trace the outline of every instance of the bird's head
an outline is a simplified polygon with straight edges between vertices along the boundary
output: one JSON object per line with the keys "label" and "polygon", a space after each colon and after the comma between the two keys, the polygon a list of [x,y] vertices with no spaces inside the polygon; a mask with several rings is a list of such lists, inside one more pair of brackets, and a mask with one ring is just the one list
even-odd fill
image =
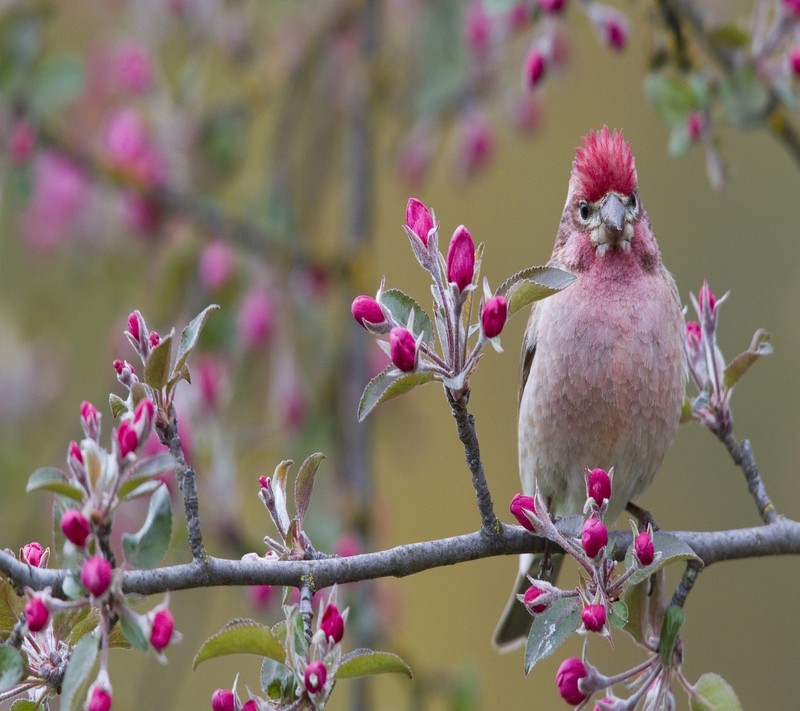
{"label": "bird's head", "polygon": [[610,132],[606,126],[599,131],[591,131],[577,150],[572,166],[568,194],[557,245],[573,257],[567,261],[579,261],[583,263],[602,257],[610,250],[618,250],[622,253],[632,253],[643,261],[658,254],[638,192],[637,176],[633,154],[621,131]]}

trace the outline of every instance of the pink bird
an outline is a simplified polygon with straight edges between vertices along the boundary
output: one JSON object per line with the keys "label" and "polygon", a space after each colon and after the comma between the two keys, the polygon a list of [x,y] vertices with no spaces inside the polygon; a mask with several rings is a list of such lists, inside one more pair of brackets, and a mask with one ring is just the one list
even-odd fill
{"label": "pink bird", "polygon": [[[519,464],[523,492],[532,496],[536,483],[552,514],[563,516],[581,513],[586,499],[585,468],[614,468],[613,490],[606,519],[610,524],[629,503],[650,485],[677,431],[686,388],[683,347],[684,323],[675,281],[664,265],[638,190],[633,154],[622,133],[604,128],[585,137],[573,161],[566,203],[549,264],[573,273],[577,280],[563,291],[533,305],[522,348],[519,405]],[[524,606],[512,595],[493,637],[499,649],[512,649],[526,637],[532,620]],[[524,574],[540,575],[541,556],[522,555],[514,593],[523,592],[528,585]],[[558,559],[548,579],[552,582],[558,569]]]}

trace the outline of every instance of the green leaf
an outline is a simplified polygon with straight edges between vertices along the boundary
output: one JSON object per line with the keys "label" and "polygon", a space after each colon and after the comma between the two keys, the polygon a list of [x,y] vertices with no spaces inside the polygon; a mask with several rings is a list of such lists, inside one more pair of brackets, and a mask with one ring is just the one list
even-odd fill
{"label": "green leaf", "polygon": [[719,27],[710,29],[708,33],[708,40],[722,51],[728,53],[735,50],[749,47],[751,41],[749,33],[745,30],[738,26],[733,24],[727,24]]}
{"label": "green leaf", "polygon": [[654,577],[641,582],[636,585],[626,586],[624,593],[624,598],[628,611],[628,621],[624,629],[638,644],[649,650],[648,645],[653,638],[657,638],[662,629],[664,612],[669,602],[666,587],[666,577],[664,569],[656,573]]}
{"label": "green leaf", "polygon": [[120,623],[125,639],[129,642],[132,647],[144,652],[148,651],[149,646],[148,633],[141,623],[141,616],[135,613],[125,614],[120,616]]}
{"label": "green leaf", "polygon": [[152,568],[158,566],[169,546],[171,536],[172,516],[171,505],[168,488],[164,484],[156,490],[150,500],[147,517],[141,529],[135,534],[123,534],[123,550],[127,562],[138,568]]}
{"label": "green leaf", "polygon": [[365,388],[358,406],[358,421],[362,422],[378,404],[403,394],[417,386],[425,384],[435,379],[433,373],[429,371],[420,371],[408,373],[401,372],[394,365],[389,365],[386,369],[372,379]]}
{"label": "green leaf", "polygon": [[144,371],[144,382],[153,389],[157,391],[161,390],[167,383],[170,373],[172,350],[172,342],[174,335],[174,330],[163,337],[157,346],[151,350],[146,359]]}
{"label": "green leaf", "polygon": [[1,646],[0,649],[0,692],[4,692],[13,687],[25,676],[25,665],[22,657],[19,651],[12,647]]}
{"label": "green leaf", "polygon": [[219,309],[219,305],[213,304],[207,307],[196,316],[182,331],[175,366],[173,370],[173,375],[177,375],[180,378],[189,356],[197,344],[200,335],[209,317],[213,311]]}
{"label": "green leaf", "polygon": [[324,453],[318,452],[309,456],[302,464],[295,480],[294,492],[295,508],[295,514],[301,524],[304,520],[313,490],[314,483],[314,479],[321,462],[325,457]]}
{"label": "green leaf", "polygon": [[742,706],[732,687],[720,676],[714,673],[703,674],[692,689],[697,696],[689,695],[689,706],[692,711],[742,711]]}
{"label": "green leaf", "polygon": [[266,693],[272,700],[294,700],[297,681],[293,672],[288,666],[269,657],[265,657],[262,663],[260,679],[262,692]]}
{"label": "green leaf", "polygon": [[526,676],[539,661],[549,656],[569,638],[579,627],[581,623],[580,614],[581,603],[577,597],[560,598],[544,612],[534,616],[525,651],[525,670]]}
{"label": "green leaf", "polygon": [[117,395],[113,393],[109,395],[109,404],[112,412],[112,416],[116,419],[127,410],[127,405],[125,401]]}
{"label": "green leaf", "polygon": [[430,317],[414,299],[398,289],[394,288],[384,291],[381,297],[381,302],[401,324],[406,324],[413,307],[414,313],[413,332],[416,338],[422,332],[424,343],[429,344],[434,344],[434,329]]}
{"label": "green leaf", "polygon": [[769,332],[764,329],[758,329],[754,335],[753,340],[749,349],[735,357],[725,368],[724,373],[724,388],[732,388],[744,374],[756,361],[760,356],[772,354],[773,350],[769,342],[770,336]]}
{"label": "green leaf", "polygon": [[398,655],[388,652],[380,652],[367,649],[356,649],[343,657],[336,673],[336,678],[353,678],[362,676],[386,673],[400,673],[412,678],[412,671],[408,664]]}
{"label": "green leaf", "polygon": [[685,618],[685,614],[682,608],[674,604],[670,604],[667,608],[664,615],[660,636],[659,651],[664,666],[668,667],[672,665],[675,645],[678,639],[679,633]]}
{"label": "green leaf", "polygon": [[506,296],[508,303],[508,317],[533,302],[554,294],[570,285],[577,278],[568,272],[554,267],[542,266],[536,266],[521,270],[504,281],[497,290],[496,294]]}
{"label": "green leaf", "polygon": [[[126,499],[130,493],[135,491],[143,484],[175,468],[177,463],[171,454],[165,452],[137,462],[128,478],[121,484],[118,491],[118,495],[120,499]],[[158,486],[159,482],[153,482],[154,488]],[[138,496],[145,492],[138,492]]]}
{"label": "green leaf", "polygon": [[193,661],[193,670],[201,663],[209,659],[221,656],[240,653],[256,654],[262,656],[268,657],[282,663],[285,659],[285,650],[269,628],[253,620],[247,619],[235,619],[230,622],[217,633],[213,635],[203,643]]}
{"label": "green leaf", "polygon": [[681,411],[680,419],[680,423],[683,424],[692,420],[694,409],[692,399],[685,397],[683,405]]}
{"label": "green leaf", "polygon": [[[648,566],[642,567],[635,571],[629,579],[628,585],[635,585],[645,580],[658,570],[671,563],[682,560],[694,560],[702,565],[702,560],[696,555],[689,545],[672,535],[662,531],[656,531],[653,535],[653,542],[655,550],[661,553],[660,557]],[[633,543],[626,554],[625,562],[627,569],[635,564],[633,558]]]}
{"label": "green leaf", "polygon": [[662,120],[673,126],[685,124],[689,112],[700,107],[699,98],[693,86],[684,79],[659,72],[650,74],[645,78],[644,91],[646,97]]}
{"label": "green leaf", "polygon": [[18,597],[10,583],[5,577],[0,577],[0,639],[6,639],[10,634],[17,622],[19,617],[23,610],[23,598]]}
{"label": "green leaf", "polygon": [[629,614],[627,606],[623,600],[617,600],[611,604],[610,608],[609,621],[612,626],[619,628],[624,628],[627,623]]}
{"label": "green leaf", "polygon": [[42,711],[47,708],[47,707],[33,701],[22,699],[18,699],[10,706],[10,711]]}
{"label": "green leaf", "polygon": [[769,95],[751,66],[742,66],[729,73],[720,81],[719,92],[727,117],[731,124],[740,128],[756,127],[764,123],[766,119],[766,110],[769,99]]}
{"label": "green leaf", "polygon": [[61,55],[48,58],[40,65],[33,75],[29,95],[34,113],[43,118],[56,115],[65,109],[80,96],[84,85],[84,71],[82,63],[75,58]]}
{"label": "green leaf", "polygon": [[81,599],[88,596],[88,591],[85,589],[80,581],[78,572],[74,569],[68,569],[62,583],[62,590],[64,594],[68,599],[75,600]]}
{"label": "green leaf", "polygon": [[73,647],[70,657],[69,662],[62,686],[60,709],[70,711],[74,705],[81,702],[81,692],[95,663],[98,653],[98,641],[94,635],[86,635]]}
{"label": "green leaf", "polygon": [[38,469],[29,477],[26,488],[27,493],[39,490],[48,490],[77,501],[82,501],[84,497],[85,493],[81,488],[71,483],[62,470],[54,467],[43,467]]}

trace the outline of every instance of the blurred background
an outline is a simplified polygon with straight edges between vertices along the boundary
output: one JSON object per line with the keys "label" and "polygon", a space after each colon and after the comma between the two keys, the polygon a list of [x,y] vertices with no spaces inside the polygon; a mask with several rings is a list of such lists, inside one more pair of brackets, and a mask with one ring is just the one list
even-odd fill
{"label": "blurred background", "polygon": [[[189,459],[197,469],[207,550],[225,558],[261,551],[269,520],[258,499],[258,478],[284,459],[326,451],[307,525],[316,549],[347,554],[474,531],[480,524],[468,470],[442,390],[434,384],[378,407],[363,426],[354,417],[360,390],[387,360],[348,312],[357,293],[375,294],[382,277],[429,306],[429,284],[413,258],[401,226],[408,196],[418,197],[437,212],[442,247],[460,223],[484,246],[483,271],[493,287],[520,268],[547,262],[562,209],[574,150],[591,128],[622,128],[635,153],[642,199],[685,304],[707,278],[717,295],[732,291],[721,314],[720,345],[728,360],[747,347],[756,327],[769,329],[776,354],[759,362],[735,389],[735,435],[750,439],[769,492],[782,515],[800,517],[798,478],[800,242],[796,224],[800,169],[791,147],[768,133],[768,97],[792,117],[794,24],[733,83],[709,56],[718,45],[747,56],[746,44],[781,23],[781,3],[758,3],[764,12],[752,20],[752,3],[701,3],[709,27],[724,28],[724,43],[700,46],[685,23],[686,48],[662,27],[666,3],[427,3],[410,0],[257,3],[243,0],[89,0],[25,2],[0,2],[0,167],[0,452],[2,545],[15,550],[30,540],[50,541],[50,495],[24,495],[26,477],[39,465],[63,466],[69,441],[80,437],[79,405],[88,399],[103,409],[106,436],[112,425],[107,393],[123,394],[110,362],[134,356],[122,333],[134,307],[161,333],[180,327],[209,302],[223,306],[211,319],[178,406]],[[346,679],[335,689],[330,709],[476,709],[561,707],[554,675],[563,657],[581,654],[578,637],[525,678],[521,653],[498,656],[488,642],[517,570],[510,556],[346,588],[351,614],[345,643],[395,651],[411,663],[415,678],[381,678],[365,689]],[[792,708],[795,692],[797,559],[773,558],[719,564],[703,572],[686,605],[684,670],[691,681],[712,670],[732,683],[745,708]],[[280,620],[280,590],[213,589],[174,593],[171,604],[184,642],[168,650],[168,666],[137,652],[111,651],[114,708],[209,708],[212,690],[238,683],[259,690],[257,658],[214,659],[193,673],[190,662],[200,643],[233,617]],[[668,530],[712,530],[757,525],[760,520],[740,473],[711,434],[692,423],[683,426],[658,478],[641,503]],[[489,485],[502,520],[519,483],[516,460],[517,353],[526,319],[517,316],[503,333],[504,354],[487,353],[473,381],[471,401]],[[591,639],[591,660],[609,675],[624,670],[641,658],[629,639],[617,632],[612,650],[603,639]],[[179,495],[176,491],[172,562],[189,560]],[[138,530],[146,511],[132,506],[117,520],[120,530]],[[532,54],[540,54],[546,70],[535,77]]]}

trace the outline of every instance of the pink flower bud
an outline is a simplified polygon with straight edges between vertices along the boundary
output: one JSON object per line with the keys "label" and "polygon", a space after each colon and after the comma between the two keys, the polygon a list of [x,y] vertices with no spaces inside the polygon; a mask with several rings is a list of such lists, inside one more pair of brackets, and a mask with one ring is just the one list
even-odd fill
{"label": "pink flower bud", "polygon": [[334,549],[335,554],[343,558],[358,555],[362,553],[363,549],[361,541],[357,535],[353,533],[345,533],[339,538],[335,544]]}
{"label": "pink flower bud", "polygon": [[342,640],[344,632],[344,620],[335,605],[331,603],[324,610],[320,624],[320,628],[325,634],[326,640],[332,639],[334,643],[338,643]]}
{"label": "pink flower bud", "polygon": [[259,483],[261,488],[269,489],[270,487],[270,481],[269,477],[263,475],[259,477]]}
{"label": "pink flower bud", "polygon": [[514,128],[522,135],[533,135],[539,127],[541,121],[542,109],[542,103],[540,98],[535,94],[527,91],[516,93],[509,102],[508,107],[510,115],[510,119]]}
{"label": "pink flower bud", "polygon": [[154,349],[160,344],[161,340],[160,334],[156,331],[151,331],[148,338],[148,341],[150,349]]}
{"label": "pink flower bud", "polygon": [[62,516],[61,521],[61,529],[67,539],[78,547],[83,547],[90,533],[90,526],[89,522],[83,514],[76,509],[67,509]]}
{"label": "pink flower bud", "polygon": [[12,162],[16,165],[20,165],[26,163],[33,152],[36,142],[36,135],[30,123],[24,120],[15,124],[11,132],[9,139],[8,149]]}
{"label": "pink flower bud", "polygon": [[316,660],[309,663],[305,672],[305,689],[311,694],[315,694],[323,689],[327,680],[327,671],[323,661]]}
{"label": "pink flower bud", "polygon": [[135,452],[138,445],[138,436],[134,426],[126,420],[121,422],[117,429],[117,439],[121,457],[124,458],[130,453]]}
{"label": "pink flower bud", "polygon": [[240,305],[237,317],[237,335],[244,348],[249,351],[255,350],[265,344],[273,331],[275,322],[275,309],[272,297],[264,287],[255,287],[245,295]]}
{"label": "pink flower bud", "polygon": [[124,89],[139,94],[148,92],[152,86],[154,74],[150,52],[146,47],[137,43],[131,42],[119,47],[116,57],[116,76],[118,84]]}
{"label": "pink flower bud", "polygon": [[388,326],[382,310],[377,301],[370,297],[365,295],[359,295],[352,303],[351,310],[354,318],[360,325],[364,326],[367,321],[373,328],[378,326],[385,325],[388,331]]}
{"label": "pink flower bud", "polygon": [[503,329],[507,319],[507,301],[504,296],[496,295],[488,299],[484,305],[481,312],[481,324],[484,334],[488,338],[493,338],[499,335]]}
{"label": "pink flower bud", "polygon": [[535,604],[536,599],[546,594],[546,591],[536,586],[530,586],[524,594],[524,604],[532,614],[539,614],[543,612],[547,609],[547,604]]}
{"label": "pink flower bud", "polygon": [[252,585],[248,587],[248,597],[251,605],[257,609],[262,609],[268,606],[275,597],[278,589],[269,585]]}
{"label": "pink flower bud", "polygon": [[531,49],[527,55],[523,64],[523,82],[526,87],[533,89],[539,85],[545,74],[546,68],[546,64],[544,56],[538,49]]}
{"label": "pink flower bud", "polygon": [[522,526],[531,532],[535,533],[535,529],[534,525],[525,513],[525,510],[536,514],[535,502],[534,497],[528,496],[521,493],[516,493],[512,499],[509,508],[510,512],[518,521]]}
{"label": "pink flower bud", "polygon": [[21,560],[34,567],[40,567],[44,550],[39,542],[34,541],[23,546]]}
{"label": "pink flower bud", "polygon": [[[129,189],[121,195],[121,209],[123,222],[132,231],[147,237],[157,234],[162,224],[164,216],[164,208],[157,200]],[[157,185],[158,181],[163,182],[162,169],[154,167],[148,169],[155,177],[146,176],[141,179]]]}
{"label": "pink flower bud", "polygon": [[81,569],[81,581],[83,585],[93,597],[99,597],[105,593],[111,582],[112,574],[112,570],[110,562],[101,556],[95,556],[86,560]]}
{"label": "pink flower bud", "polygon": [[495,139],[492,125],[484,113],[478,109],[471,109],[461,117],[456,128],[455,149],[455,157],[456,169],[462,178],[470,178],[486,167],[490,162],[494,153]]}
{"label": "pink flower bud", "polygon": [[144,323],[141,315],[138,311],[134,311],[129,315],[127,324],[128,326],[128,333],[130,334],[134,341],[141,343],[144,329]]}
{"label": "pink flower bud", "polygon": [[610,499],[611,493],[611,480],[607,472],[604,469],[596,468],[588,472],[587,481],[587,496],[593,499],[598,507],[602,505],[604,500]]}
{"label": "pink flower bud", "polygon": [[795,76],[800,76],[800,48],[795,48],[790,52],[788,56],[789,66],[791,70]]}
{"label": "pink flower bud", "polygon": [[82,467],[83,463],[83,458],[82,453],[80,447],[76,441],[72,440],[68,446],[68,461],[71,465],[73,463]]}
{"label": "pink flower bud", "polygon": [[469,232],[464,225],[460,225],[455,231],[449,244],[446,263],[448,282],[455,283],[461,292],[472,283],[475,261],[475,245]]}
{"label": "pink flower bud", "polygon": [[579,685],[580,680],[588,676],[588,671],[580,658],[567,658],[560,666],[556,675],[556,683],[561,697],[569,704],[575,706],[580,704],[589,697],[588,695],[580,690]]}
{"label": "pink flower bud", "polygon": [[716,298],[707,281],[704,281],[699,292],[698,299],[701,309],[701,311],[705,311],[707,307],[712,314],[716,309]]}
{"label": "pink flower bud", "polygon": [[694,111],[689,114],[687,121],[687,129],[689,137],[693,141],[697,141],[702,136],[705,126],[705,117],[702,111]]}
{"label": "pink flower bud", "polygon": [[95,685],[90,692],[88,703],[86,707],[87,711],[109,711],[112,706],[112,698],[110,692],[99,685]]}
{"label": "pink flower bud", "polygon": [[232,690],[219,688],[213,692],[211,701],[212,711],[236,711],[236,700]]}
{"label": "pink flower bud", "polygon": [[251,699],[243,704],[241,711],[258,711],[258,707],[255,700]]}
{"label": "pink flower bud", "polygon": [[600,519],[590,517],[585,522],[583,526],[581,539],[583,548],[588,557],[593,559],[604,549],[608,542],[608,532],[606,527]]}
{"label": "pink flower bud", "polygon": [[138,447],[138,442],[145,442],[148,438],[152,429],[155,411],[155,407],[152,401],[148,398],[143,398],[137,405],[134,414],[133,424],[136,435],[136,445],[134,445],[134,449]]}
{"label": "pink flower bud", "polygon": [[594,25],[596,30],[604,44],[614,51],[620,52],[626,47],[630,29],[629,20],[625,14],[613,7],[604,5],[600,3],[593,3],[587,8],[587,13]]}
{"label": "pink flower bud", "polygon": [[92,403],[87,401],[83,401],[80,408],[81,420],[81,424],[83,431],[87,438],[97,440],[100,432],[100,414]]}
{"label": "pink flower bud", "polygon": [[528,4],[524,2],[519,2],[509,9],[505,18],[509,28],[512,30],[518,30],[524,27],[530,16],[530,8]]}
{"label": "pink flower bud", "polygon": [[491,19],[482,0],[473,0],[467,9],[464,18],[464,26],[463,31],[465,43],[473,55],[480,58],[486,54],[490,46],[492,27]]}
{"label": "pink flower bud", "polygon": [[650,534],[646,531],[636,535],[634,543],[634,555],[638,561],[643,566],[648,566],[653,562],[655,555],[654,545]]}
{"label": "pink flower bud", "polygon": [[27,625],[31,632],[38,632],[44,628],[49,618],[49,610],[43,601],[38,597],[34,597],[25,604],[24,613]]}
{"label": "pink flower bud", "polygon": [[168,646],[173,634],[174,626],[174,617],[168,609],[160,609],[153,618],[150,636],[150,644],[158,651],[160,651]]}
{"label": "pink flower bud", "polygon": [[538,4],[543,12],[553,14],[558,14],[562,12],[566,4],[566,0],[538,0]]}
{"label": "pink flower bud", "polygon": [[787,15],[792,16],[800,15],[800,0],[782,0],[782,4],[783,10]]}
{"label": "pink flower bud", "polygon": [[686,322],[686,334],[687,342],[699,345],[702,338],[702,331],[699,322]]}
{"label": "pink flower bud", "polygon": [[433,219],[427,207],[419,200],[415,198],[409,198],[406,210],[406,225],[409,230],[418,237],[423,244],[427,246],[428,240],[428,235],[434,226]]}
{"label": "pink flower bud", "polygon": [[397,368],[403,372],[410,372],[414,370],[416,366],[417,357],[416,350],[416,342],[411,332],[404,328],[396,327],[390,331],[390,353],[392,362]]}
{"label": "pink flower bud", "polygon": [[233,275],[235,266],[234,254],[229,244],[223,240],[217,239],[206,245],[200,253],[198,272],[200,282],[207,291],[216,291],[230,281]]}
{"label": "pink flower bud", "polygon": [[606,624],[606,609],[604,605],[600,604],[585,605],[581,613],[581,618],[585,628],[589,631],[594,632],[600,632]]}

